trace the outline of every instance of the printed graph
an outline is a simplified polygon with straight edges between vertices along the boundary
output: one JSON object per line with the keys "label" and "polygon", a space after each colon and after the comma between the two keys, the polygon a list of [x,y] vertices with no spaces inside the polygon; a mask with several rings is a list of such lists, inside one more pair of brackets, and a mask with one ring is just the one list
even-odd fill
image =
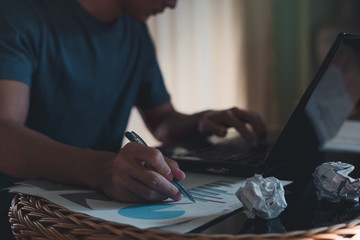
{"label": "printed graph", "polygon": [[222,200],[224,199],[224,195],[232,196],[235,194],[233,193],[229,193],[228,189],[229,190],[233,188],[233,186],[234,182],[221,180],[215,182],[196,187],[189,190],[195,200],[201,202],[209,202],[220,203],[225,204],[226,202]]}

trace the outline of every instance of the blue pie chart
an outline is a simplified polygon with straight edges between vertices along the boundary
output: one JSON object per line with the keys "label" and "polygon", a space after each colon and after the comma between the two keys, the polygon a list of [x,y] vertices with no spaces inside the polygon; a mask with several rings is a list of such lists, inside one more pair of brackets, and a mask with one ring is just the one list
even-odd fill
{"label": "blue pie chart", "polygon": [[141,205],[126,207],[119,210],[118,209],[118,214],[125,217],[138,219],[149,220],[159,220],[170,219],[178,217],[184,214],[185,210],[179,206],[167,204],[160,204],[156,205]]}

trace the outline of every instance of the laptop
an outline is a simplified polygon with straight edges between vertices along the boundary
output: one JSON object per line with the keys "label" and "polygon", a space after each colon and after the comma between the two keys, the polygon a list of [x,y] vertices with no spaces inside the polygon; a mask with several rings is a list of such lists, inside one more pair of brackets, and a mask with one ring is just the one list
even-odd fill
{"label": "laptop", "polygon": [[[195,148],[183,148],[165,147],[161,149],[164,154],[176,160],[182,170],[195,172],[224,174],[245,177],[249,177],[256,173],[263,174],[263,176],[275,176],[282,179],[297,179],[310,176],[318,165],[326,159],[326,154],[322,149],[325,144],[334,137],[343,124],[351,119],[360,98],[360,35],[345,33],[340,33],[337,37],[317,72],[301,98],[291,116],[280,133],[275,136],[271,134],[268,146],[261,149],[252,149],[241,136],[218,143]],[[236,159],[230,159],[225,154],[236,156],[237,152],[243,154]],[[222,149],[222,155],[217,155],[214,149],[218,148]],[[206,157],[206,151],[211,152]]]}

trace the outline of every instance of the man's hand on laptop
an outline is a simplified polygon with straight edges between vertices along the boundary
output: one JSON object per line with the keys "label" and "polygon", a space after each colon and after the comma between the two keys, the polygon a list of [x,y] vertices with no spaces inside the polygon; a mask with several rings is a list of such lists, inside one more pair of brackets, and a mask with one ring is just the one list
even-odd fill
{"label": "man's hand on laptop", "polygon": [[[203,114],[199,122],[198,129],[201,133],[206,135],[210,135],[214,134],[218,136],[225,136],[228,128],[233,127],[241,134],[250,145],[255,147],[266,143],[267,130],[264,122],[262,116],[257,113],[252,111],[248,111],[240,109],[234,107],[230,109],[226,110],[218,111],[208,111]],[[250,125],[254,132],[253,135],[251,131],[246,125]]]}

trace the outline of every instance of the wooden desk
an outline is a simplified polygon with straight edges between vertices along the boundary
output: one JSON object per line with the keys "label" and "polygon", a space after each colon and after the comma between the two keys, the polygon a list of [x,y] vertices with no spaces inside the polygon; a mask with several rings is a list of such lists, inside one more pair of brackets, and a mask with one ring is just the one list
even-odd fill
{"label": "wooden desk", "polygon": [[[13,200],[9,213],[10,221],[12,226],[13,232],[17,239],[93,239],[91,240],[130,239],[151,239],[156,240],[169,239],[174,240],[181,239],[204,240],[214,240],[220,239],[225,240],[248,239],[341,239],[345,237],[348,239],[360,239],[360,219],[355,219],[351,221],[330,226],[307,230],[299,231],[293,231],[285,233],[257,234],[239,234],[235,235],[229,234],[204,234],[209,232],[182,234],[171,232],[152,229],[139,229],[128,225],[110,222],[95,218],[84,214],[71,211],[50,202],[44,199],[28,195],[18,194]],[[221,222],[224,224],[232,223],[238,219],[239,215],[235,215]]]}

